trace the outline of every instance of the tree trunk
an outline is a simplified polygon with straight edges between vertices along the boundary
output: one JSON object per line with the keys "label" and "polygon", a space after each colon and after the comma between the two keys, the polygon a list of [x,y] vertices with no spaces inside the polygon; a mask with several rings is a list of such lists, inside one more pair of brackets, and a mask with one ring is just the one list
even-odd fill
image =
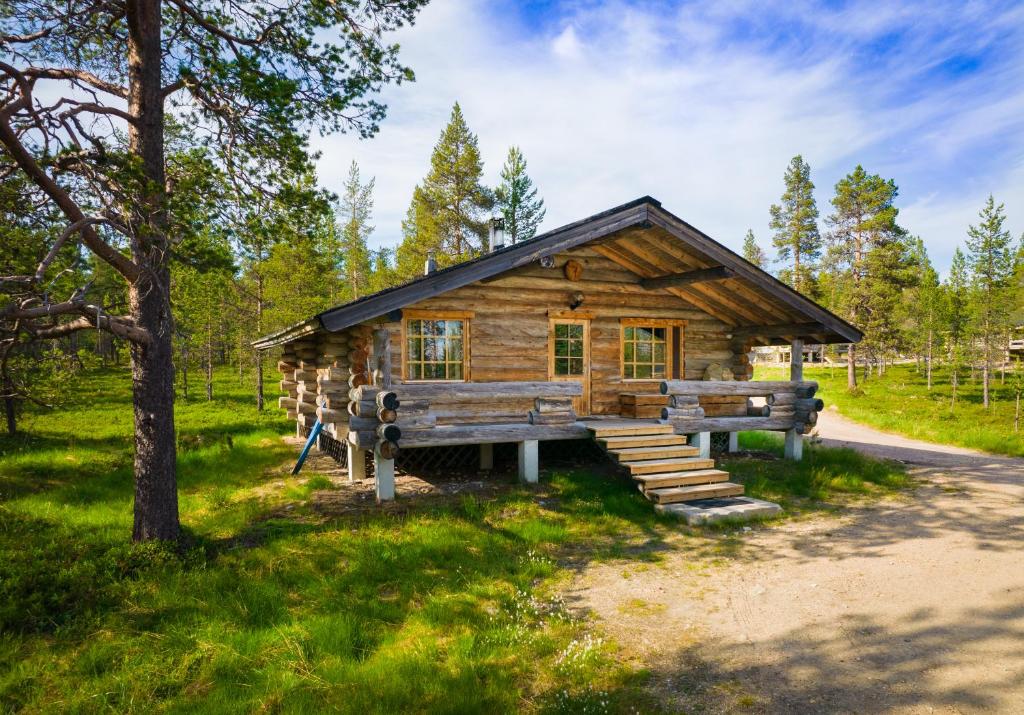
{"label": "tree trunk", "polygon": [[169,244],[166,234],[164,155],[164,116],[161,83],[161,5],[159,0],[132,0],[127,3],[127,20],[129,40],[129,111],[138,119],[129,127],[129,148],[139,159],[148,184],[141,208],[145,213],[132,241],[132,256],[143,269],[140,277],[129,288],[130,313],[136,324],[150,335],[150,344],[131,344],[135,430],[135,493],[133,539],[137,541],[157,539],[172,540],[179,537],[174,412],[173,322],[170,303]]}
{"label": "tree trunk", "polygon": [[986,354],[982,370],[983,392],[983,407],[987,409],[990,404],[989,390],[990,386],[990,358]]}
{"label": "tree trunk", "polygon": [[187,402],[188,398],[189,383],[188,378],[188,353],[183,350],[182,353],[182,368],[181,366],[182,381],[183,397]]}
{"label": "tree trunk", "polygon": [[212,326],[208,325],[206,352],[206,395],[207,401],[213,401],[213,341]]}
{"label": "tree trunk", "polygon": [[856,365],[856,349],[855,344],[850,344],[848,351],[848,364],[847,368],[848,390],[854,390],[857,388]]}
{"label": "tree trunk", "polygon": [[933,332],[930,328],[928,332],[927,351],[927,362],[926,366],[927,374],[927,389],[930,391],[933,385]]}
{"label": "tree trunk", "polygon": [[[254,351],[255,362],[256,402],[258,411],[262,411],[264,407],[263,378],[263,359],[259,350]],[[257,273],[257,334],[262,336],[263,326],[262,320],[263,316],[263,283],[262,276]]]}
{"label": "tree trunk", "polygon": [[14,385],[9,375],[5,375],[3,380],[4,398],[7,431],[10,436],[14,436],[17,431],[16,407],[14,395]]}

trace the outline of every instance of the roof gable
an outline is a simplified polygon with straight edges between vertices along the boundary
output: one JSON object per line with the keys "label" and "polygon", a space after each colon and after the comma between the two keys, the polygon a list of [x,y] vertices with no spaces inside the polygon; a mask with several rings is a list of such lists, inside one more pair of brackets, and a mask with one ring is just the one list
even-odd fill
{"label": "roof gable", "polygon": [[253,345],[260,350],[293,340],[321,328],[334,332],[386,315],[416,302],[494,276],[584,244],[593,244],[603,254],[642,276],[653,278],[687,265],[684,248],[696,251],[698,262],[688,261],[699,268],[722,267],[732,280],[724,292],[700,287],[671,287],[666,289],[735,327],[738,334],[757,335],[751,328],[773,325],[803,334],[816,335],[824,342],[857,342],[863,333],[666,210],[653,197],[644,197],[532,238],[434,272],[402,284],[325,311],[304,322],[255,341]]}

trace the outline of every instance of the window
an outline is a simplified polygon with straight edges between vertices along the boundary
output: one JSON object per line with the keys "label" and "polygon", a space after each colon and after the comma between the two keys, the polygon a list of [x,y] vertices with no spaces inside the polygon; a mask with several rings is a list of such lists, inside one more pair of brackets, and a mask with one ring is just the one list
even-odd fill
{"label": "window", "polygon": [[660,321],[636,319],[622,320],[622,378],[628,380],[663,380],[673,376],[673,362],[680,359],[673,335],[675,327],[683,325],[681,321]]}
{"label": "window", "polygon": [[467,361],[468,330],[468,316],[464,314],[422,314],[408,310],[404,320],[404,380],[417,380],[465,381],[468,377]]}
{"label": "window", "polygon": [[581,375],[585,373],[584,355],[585,337],[585,326],[581,323],[554,323],[554,376],[563,376]]}

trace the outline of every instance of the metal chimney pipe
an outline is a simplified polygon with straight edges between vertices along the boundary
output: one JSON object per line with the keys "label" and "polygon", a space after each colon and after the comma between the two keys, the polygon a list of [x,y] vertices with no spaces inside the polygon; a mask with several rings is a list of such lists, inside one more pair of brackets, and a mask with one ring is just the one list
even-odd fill
{"label": "metal chimney pipe", "polygon": [[434,252],[432,251],[428,251],[427,256],[424,267],[424,275],[429,275],[437,270],[437,264]]}
{"label": "metal chimney pipe", "polygon": [[505,226],[504,217],[501,216],[491,217],[489,231],[489,242],[491,251],[495,251],[504,247],[505,241]]}

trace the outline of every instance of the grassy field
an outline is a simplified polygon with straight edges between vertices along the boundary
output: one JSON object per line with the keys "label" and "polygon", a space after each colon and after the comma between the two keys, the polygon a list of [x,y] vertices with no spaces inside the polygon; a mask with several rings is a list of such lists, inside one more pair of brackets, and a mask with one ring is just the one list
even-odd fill
{"label": "grassy field", "polygon": [[[928,391],[926,376],[913,365],[895,365],[880,377],[871,377],[860,382],[858,392],[853,394],[846,390],[846,368],[821,368],[805,367],[805,378],[820,382],[819,396],[825,400],[827,406],[836,406],[841,414],[862,423],[922,440],[966,447],[1013,456],[1024,456],[1024,431],[1014,433],[1014,394],[1011,386],[1012,376],[1008,374],[1005,384],[1001,384],[998,373],[993,381],[991,406],[986,410],[982,405],[982,388],[980,379],[963,381],[958,390],[957,403],[953,407],[949,373],[944,367],[938,367],[933,377],[933,389]],[[788,369],[762,368],[756,372],[755,379],[788,379]]]}
{"label": "grassy field", "polygon": [[[296,451],[280,439],[293,429],[276,408],[257,415],[247,388],[229,371],[218,372],[213,404],[199,398],[178,402],[180,510],[189,538],[186,548],[129,544],[132,487],[128,373],[123,369],[79,376],[77,394],[57,412],[25,416],[23,436],[0,439],[0,710],[37,712],[405,712],[657,712],[643,687],[647,672],[619,652],[587,617],[568,608],[558,595],[574,571],[589,561],[626,558],[656,562],[665,544],[693,550],[694,558],[734,553],[734,529],[691,530],[659,517],[628,482],[584,470],[545,471],[537,489],[509,486],[489,501],[465,494],[440,505],[406,498],[403,510],[330,516],[314,508],[311,496],[342,487],[313,472],[287,476]],[[727,465],[755,494],[782,500],[792,512],[831,509],[847,495],[885,493],[906,485],[900,470],[842,451],[812,449],[800,466],[767,458],[732,459]],[[747,444],[777,454],[779,442],[751,434]]]}

